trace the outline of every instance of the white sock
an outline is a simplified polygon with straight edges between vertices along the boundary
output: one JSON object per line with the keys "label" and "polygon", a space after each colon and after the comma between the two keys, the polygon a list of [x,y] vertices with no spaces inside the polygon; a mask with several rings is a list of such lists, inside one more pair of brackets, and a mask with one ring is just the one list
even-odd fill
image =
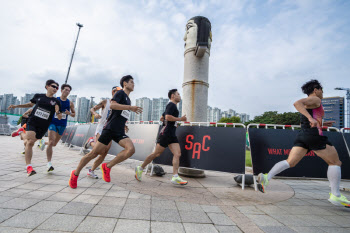
{"label": "white sock", "polygon": [[289,168],[290,168],[290,167],[289,163],[285,160],[284,160],[282,161],[281,161],[275,164],[271,170],[269,171],[268,176],[268,180],[269,180],[275,176],[276,175]]}
{"label": "white sock", "polygon": [[341,167],[336,165],[331,165],[329,166],[328,167],[327,176],[330,183],[331,189],[331,193],[336,196],[339,197],[341,196],[339,189],[341,177]]}
{"label": "white sock", "polygon": [[31,166],[33,165],[29,164],[25,167],[28,168],[30,166]]}
{"label": "white sock", "polygon": [[173,177],[178,177],[178,174],[174,174]]}
{"label": "white sock", "polygon": [[50,168],[52,165],[51,161],[47,163],[47,167]]}

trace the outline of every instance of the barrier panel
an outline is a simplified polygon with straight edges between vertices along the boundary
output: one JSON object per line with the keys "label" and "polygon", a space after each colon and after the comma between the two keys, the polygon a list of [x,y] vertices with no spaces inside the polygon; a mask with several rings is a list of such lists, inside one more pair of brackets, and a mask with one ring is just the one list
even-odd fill
{"label": "barrier panel", "polygon": [[[246,130],[244,124],[234,124],[230,123],[226,124],[221,124],[225,127],[204,127],[201,125],[213,125],[217,126],[220,124],[213,123],[193,123],[185,122],[184,125],[193,125],[191,126],[181,126],[177,128],[176,133],[181,148],[180,167],[184,167],[218,171],[245,174],[245,156],[246,134]],[[154,160],[154,163],[168,165],[172,166],[172,160],[173,156],[168,147],[159,157]],[[227,125],[231,125],[235,128],[228,128]],[[237,125],[242,126],[242,128],[236,128]],[[202,126],[192,126],[197,124]]]}
{"label": "barrier panel", "polygon": [[72,140],[79,125],[76,125],[72,126],[68,136],[65,142],[67,145],[70,145]]}
{"label": "barrier panel", "polygon": [[90,125],[92,124],[80,124],[82,125],[78,125],[77,130],[76,128],[75,134],[73,138],[70,143],[72,145],[80,147],[84,144],[85,141],[84,141],[90,128]]}
{"label": "barrier panel", "polygon": [[[250,128],[254,125],[248,125],[248,129],[251,152],[253,171],[255,175],[262,173],[266,173],[278,162],[287,159],[290,151],[294,144],[294,141],[299,131],[295,129],[298,126],[265,125],[261,124],[256,126],[261,126],[266,128]],[[327,178],[327,173],[328,165],[311,150],[294,168],[289,168],[276,176],[295,177]],[[328,137],[329,141],[334,145],[337,150],[339,157],[342,162],[342,179],[350,179],[350,161],[344,141],[341,134],[338,129],[331,127],[323,127],[328,130],[333,129],[338,131],[323,131],[324,135]],[[274,129],[268,129],[269,126],[274,126]],[[294,130],[285,130],[285,128],[291,128]],[[279,127],[284,129],[275,129]]]}
{"label": "barrier panel", "polygon": [[68,137],[68,134],[69,136],[71,129],[72,131],[73,126],[69,126],[68,128],[67,126],[61,138],[62,143],[65,143]]}
{"label": "barrier panel", "polygon": [[[157,124],[128,124],[129,131],[126,134],[132,141],[135,147],[135,154],[130,158],[133,159],[139,160],[143,161],[147,156],[153,152],[159,129],[160,126]],[[116,155],[121,151],[123,150],[123,148],[113,141],[111,148],[109,151],[109,154]]]}

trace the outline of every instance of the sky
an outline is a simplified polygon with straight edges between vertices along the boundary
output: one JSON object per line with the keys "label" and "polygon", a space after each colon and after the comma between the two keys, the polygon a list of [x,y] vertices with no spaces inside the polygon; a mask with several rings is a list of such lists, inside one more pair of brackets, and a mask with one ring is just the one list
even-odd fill
{"label": "sky", "polygon": [[64,83],[78,30],[76,23],[79,22],[85,26],[81,30],[68,82],[73,88],[71,94],[88,97],[94,96],[96,101],[103,97],[109,97],[112,86],[119,85],[119,80],[123,75],[130,74],[135,78],[135,89],[130,96],[132,100],[143,97],[155,98],[166,97],[169,89],[176,88],[182,91],[184,60],[184,38],[186,22],[193,16],[205,16],[211,21],[213,38],[209,63],[209,105],[224,110],[233,109],[240,113],[245,113],[255,116],[267,111],[289,112],[294,110],[293,103],[304,96],[300,88],[302,84],[311,79],[318,79],[324,87],[324,96],[345,96],[345,91],[334,91],[335,87],[350,87],[350,1],[297,0],[287,1],[274,0],[266,1],[233,1],[217,0],[201,1],[179,0],[150,1],[134,0],[123,1],[117,0],[72,0],[48,1],[2,0],[0,11],[0,81],[0,94],[14,93],[18,98],[26,93],[43,93],[46,79],[54,79],[60,84]]}

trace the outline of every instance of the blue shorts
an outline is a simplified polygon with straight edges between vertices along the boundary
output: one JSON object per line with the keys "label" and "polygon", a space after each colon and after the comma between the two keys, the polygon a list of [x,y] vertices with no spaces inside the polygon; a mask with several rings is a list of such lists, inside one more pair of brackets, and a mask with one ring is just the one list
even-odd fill
{"label": "blue shorts", "polygon": [[50,132],[50,130],[53,131],[57,132],[60,136],[62,136],[66,128],[66,126],[58,126],[54,124],[51,123],[48,129]]}

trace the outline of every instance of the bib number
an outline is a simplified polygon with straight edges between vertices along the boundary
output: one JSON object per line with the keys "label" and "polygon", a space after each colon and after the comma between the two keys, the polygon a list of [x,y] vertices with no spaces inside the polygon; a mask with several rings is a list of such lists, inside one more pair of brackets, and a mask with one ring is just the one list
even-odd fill
{"label": "bib number", "polygon": [[50,111],[44,110],[46,109],[38,108],[37,108],[34,115],[39,118],[46,120],[48,120],[50,115]]}
{"label": "bib number", "polygon": [[129,120],[130,116],[131,115],[129,110],[123,110],[121,114],[121,116],[122,116],[128,120]]}

